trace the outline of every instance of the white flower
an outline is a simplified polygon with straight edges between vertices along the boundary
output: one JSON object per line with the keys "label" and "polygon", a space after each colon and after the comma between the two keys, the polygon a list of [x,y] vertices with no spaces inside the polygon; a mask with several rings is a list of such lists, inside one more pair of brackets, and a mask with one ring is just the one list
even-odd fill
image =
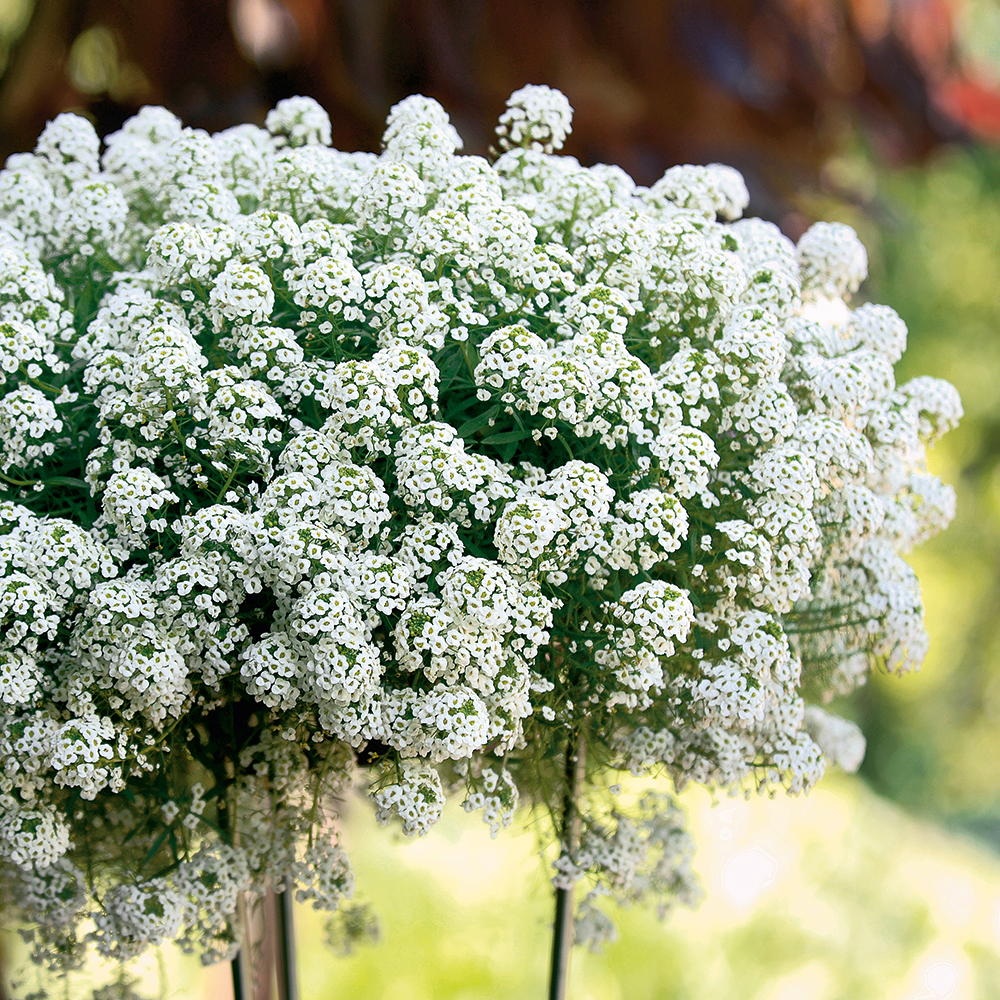
{"label": "white flower", "polygon": [[63,857],[71,847],[70,830],[66,821],[53,807],[29,808],[11,808],[5,806],[0,816],[0,855],[4,860],[22,868],[43,870]]}
{"label": "white flower", "polygon": [[387,784],[374,791],[372,796],[377,806],[376,816],[382,825],[386,825],[394,813],[403,822],[403,832],[409,836],[426,834],[442,815],[444,803],[444,795],[437,771],[427,763],[418,759],[405,759],[400,762],[397,783]]}
{"label": "white flower", "polygon": [[97,929],[94,938],[98,952],[105,957],[125,961],[139,955],[149,946],[155,947],[178,934],[183,918],[183,899],[163,878],[137,885],[121,884],[111,888],[102,899],[102,912],[96,914],[94,919]]}
{"label": "white flower", "polygon": [[558,91],[543,85],[528,85],[513,93],[507,101],[507,111],[502,115],[496,131],[500,148],[504,150],[520,147],[540,149],[548,153],[561,148],[571,130],[572,110],[566,97]]}
{"label": "white flower", "polygon": [[242,665],[240,675],[248,693],[264,704],[271,707],[292,708],[298,702],[301,693],[299,683],[303,667],[304,650],[302,644],[284,631],[267,635],[241,652]]}
{"label": "white flower", "polygon": [[386,120],[386,127],[382,137],[383,147],[389,146],[398,134],[413,125],[431,125],[441,129],[451,142],[453,150],[461,148],[462,142],[458,134],[450,124],[450,120],[446,111],[436,100],[419,95],[412,95],[395,104],[390,110]]}
{"label": "white flower", "polygon": [[244,263],[235,259],[229,261],[216,279],[210,294],[210,303],[216,328],[220,331],[235,323],[262,324],[268,319],[274,304],[274,292],[269,279],[260,267],[252,263]]}
{"label": "white flower", "polygon": [[371,172],[363,184],[354,207],[360,222],[381,236],[386,236],[396,229],[411,226],[415,220],[416,214],[426,203],[425,185],[415,171],[404,163],[389,161],[380,163]]}
{"label": "white flower", "polygon": [[704,167],[687,165],[671,167],[649,190],[643,197],[653,204],[669,201],[681,208],[691,209],[712,219],[717,215],[726,220],[738,220],[749,203],[749,195],[742,177],[734,168],[719,164],[712,164]]}
{"label": "white flower", "polygon": [[3,449],[0,455],[0,471],[7,472],[13,469],[28,470],[38,465],[55,451],[55,442],[51,436],[63,431],[63,424],[52,401],[37,389],[31,386],[22,386],[0,398],[0,439],[3,443]]}
{"label": "white flower", "polygon": [[166,481],[146,468],[138,467],[115,473],[109,479],[102,495],[102,504],[109,521],[125,532],[140,535],[149,527],[154,531],[162,531],[166,523],[162,515],[168,505],[179,503],[180,498],[170,490]]}
{"label": "white flower", "polygon": [[818,222],[809,228],[799,241],[797,249],[804,293],[832,298],[847,298],[855,292],[867,276],[868,270],[867,253],[853,229],[845,224]]}
{"label": "white flower", "polygon": [[294,97],[281,100],[266,116],[265,127],[276,139],[280,145],[286,144],[293,147],[305,145],[315,145],[328,146],[331,140],[331,128],[329,116],[314,99],[306,97]]}
{"label": "white flower", "polygon": [[10,706],[32,704],[43,679],[43,675],[34,657],[23,650],[15,649],[0,649],[0,702]]}
{"label": "white flower", "polygon": [[491,768],[485,768],[482,773],[479,780],[462,804],[466,813],[483,810],[483,822],[489,825],[491,838],[495,839],[501,829],[506,829],[511,824],[518,805],[519,793],[511,775],[506,769],[501,769],[499,774]]}
{"label": "white flower", "polygon": [[848,720],[833,715],[816,706],[811,706],[806,709],[805,715],[806,725],[810,735],[820,747],[829,759],[849,773],[855,773],[863,761],[866,749],[866,740],[857,726]]}

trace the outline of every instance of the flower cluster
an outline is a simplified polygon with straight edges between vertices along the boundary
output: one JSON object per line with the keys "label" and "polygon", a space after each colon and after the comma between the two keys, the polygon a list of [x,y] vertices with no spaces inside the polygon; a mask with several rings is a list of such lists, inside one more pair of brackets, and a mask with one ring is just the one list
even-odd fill
{"label": "flower cluster", "polygon": [[695,897],[682,818],[670,797],[647,795],[633,808],[598,803],[606,770],[653,771],[735,792],[809,789],[830,760],[853,769],[864,751],[859,732],[818,706],[862,682],[873,663],[898,672],[917,667],[927,646],[918,585],[902,554],[948,524],[955,494],[927,472],[924,449],[962,415],[954,389],[931,377],[894,383],[907,330],[891,308],[848,302],[865,277],[865,250],[847,226],[817,224],[795,245],[771,224],[747,218],[743,179],[729,167],[676,167],[647,189],[618,169],[554,155],[570,130],[572,110],[558,91],[529,86],[513,95],[501,120],[496,161],[457,154],[461,141],[437,102],[411,97],[391,111],[380,156],[333,151],[327,115],[308,98],[281,102],[261,128],[245,125],[214,135],[186,128],[164,109],[145,108],[102,144],[84,119],[64,114],[47,126],[34,153],[11,157],[0,178],[0,886],[42,960],[71,968],[87,945],[124,960],[169,937],[215,961],[235,952],[237,899],[290,880],[300,900],[334,911],[353,890],[353,875],[337,840],[337,797],[365,774],[380,819],[424,834],[455,791],[497,834],[521,802],[562,802],[566,754],[582,746],[593,764],[575,794],[584,813],[582,842],[562,845],[557,884],[588,883],[577,936],[604,940],[612,933],[600,899],[654,899],[661,910]]}

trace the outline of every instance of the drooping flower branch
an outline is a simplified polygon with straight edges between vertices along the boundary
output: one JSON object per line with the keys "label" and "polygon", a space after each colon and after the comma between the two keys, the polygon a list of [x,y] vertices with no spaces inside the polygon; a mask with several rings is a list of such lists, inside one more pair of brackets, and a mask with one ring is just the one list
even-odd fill
{"label": "drooping flower branch", "polygon": [[907,330],[889,307],[846,304],[866,276],[865,250],[847,226],[817,224],[795,246],[770,223],[740,218],[748,199],[741,177],[729,167],[674,167],[647,189],[620,170],[554,155],[570,129],[571,109],[561,93],[530,86],[513,95],[499,127],[496,162],[456,154],[461,141],[437,102],[412,96],[391,111],[380,156],[329,149],[329,119],[310,99],[282,101],[261,129],[245,125],[211,136],[147,107],[102,145],[86,120],[63,114],[0,173],[0,875],[12,917],[27,923],[39,960],[70,969],[90,939],[102,954],[124,959],[171,937],[211,961],[233,955],[237,896],[292,882],[298,898],[333,911],[351,894],[354,877],[336,838],[337,798],[360,779],[369,784],[379,819],[424,834],[455,792],[498,833],[523,800],[560,810],[568,754],[582,747],[579,837],[556,861],[556,885],[587,884],[576,936],[594,941],[614,933],[600,899],[653,900],[662,911],[696,896],[683,817],[671,796],[650,793],[628,808],[608,792],[619,772],[654,771],[732,791],[808,790],[831,760],[856,767],[864,744],[855,727],[824,712],[824,698],[862,683],[873,662],[899,673],[917,666],[927,649],[918,584],[902,554],[949,522],[955,494],[926,471],[924,446],[955,425],[962,411],[953,388],[931,377],[894,385]]}

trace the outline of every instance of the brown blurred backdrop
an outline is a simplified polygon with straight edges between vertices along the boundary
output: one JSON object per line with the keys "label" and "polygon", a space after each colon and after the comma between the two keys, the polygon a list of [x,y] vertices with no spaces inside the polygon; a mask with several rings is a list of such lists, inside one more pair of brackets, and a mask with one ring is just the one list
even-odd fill
{"label": "brown blurred backdrop", "polygon": [[957,3],[942,0],[339,0],[0,0],[0,154],[29,149],[46,121],[62,110],[84,110],[105,135],[146,102],[165,105],[191,125],[216,130],[240,122],[262,122],[266,111],[283,97],[308,93],[330,111],[337,148],[377,150],[385,113],[394,102],[415,91],[435,97],[449,110],[470,152],[485,152],[508,93],[530,81],[562,88],[576,110],[575,131],[567,150],[585,162],[618,162],[641,183],[652,183],[673,163],[723,161],[739,167],[747,177],[756,213],[782,222],[793,237],[805,222],[789,212],[802,188],[839,187],[821,168],[852,137],[861,136],[878,160],[894,165],[922,159],[942,141],[1000,137],[1000,102],[990,80],[963,63],[953,41]]}

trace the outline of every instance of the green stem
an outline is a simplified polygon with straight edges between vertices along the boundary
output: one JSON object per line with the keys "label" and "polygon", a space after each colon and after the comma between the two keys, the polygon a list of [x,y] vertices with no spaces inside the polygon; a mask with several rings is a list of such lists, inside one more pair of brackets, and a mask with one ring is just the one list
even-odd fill
{"label": "green stem", "polygon": [[216,498],[215,503],[218,504],[226,494],[236,475],[238,469],[241,463],[241,460],[237,460],[228,478]]}
{"label": "green stem", "polygon": [[57,396],[61,393],[62,388],[49,385],[37,378],[31,377],[27,372],[26,366],[23,363],[20,367],[20,372],[24,377],[27,382],[43,391],[48,392]]}
{"label": "green stem", "polygon": [[13,479],[2,473],[0,473],[0,479],[1,479],[9,484],[20,487],[33,487],[41,480],[27,481]]}

